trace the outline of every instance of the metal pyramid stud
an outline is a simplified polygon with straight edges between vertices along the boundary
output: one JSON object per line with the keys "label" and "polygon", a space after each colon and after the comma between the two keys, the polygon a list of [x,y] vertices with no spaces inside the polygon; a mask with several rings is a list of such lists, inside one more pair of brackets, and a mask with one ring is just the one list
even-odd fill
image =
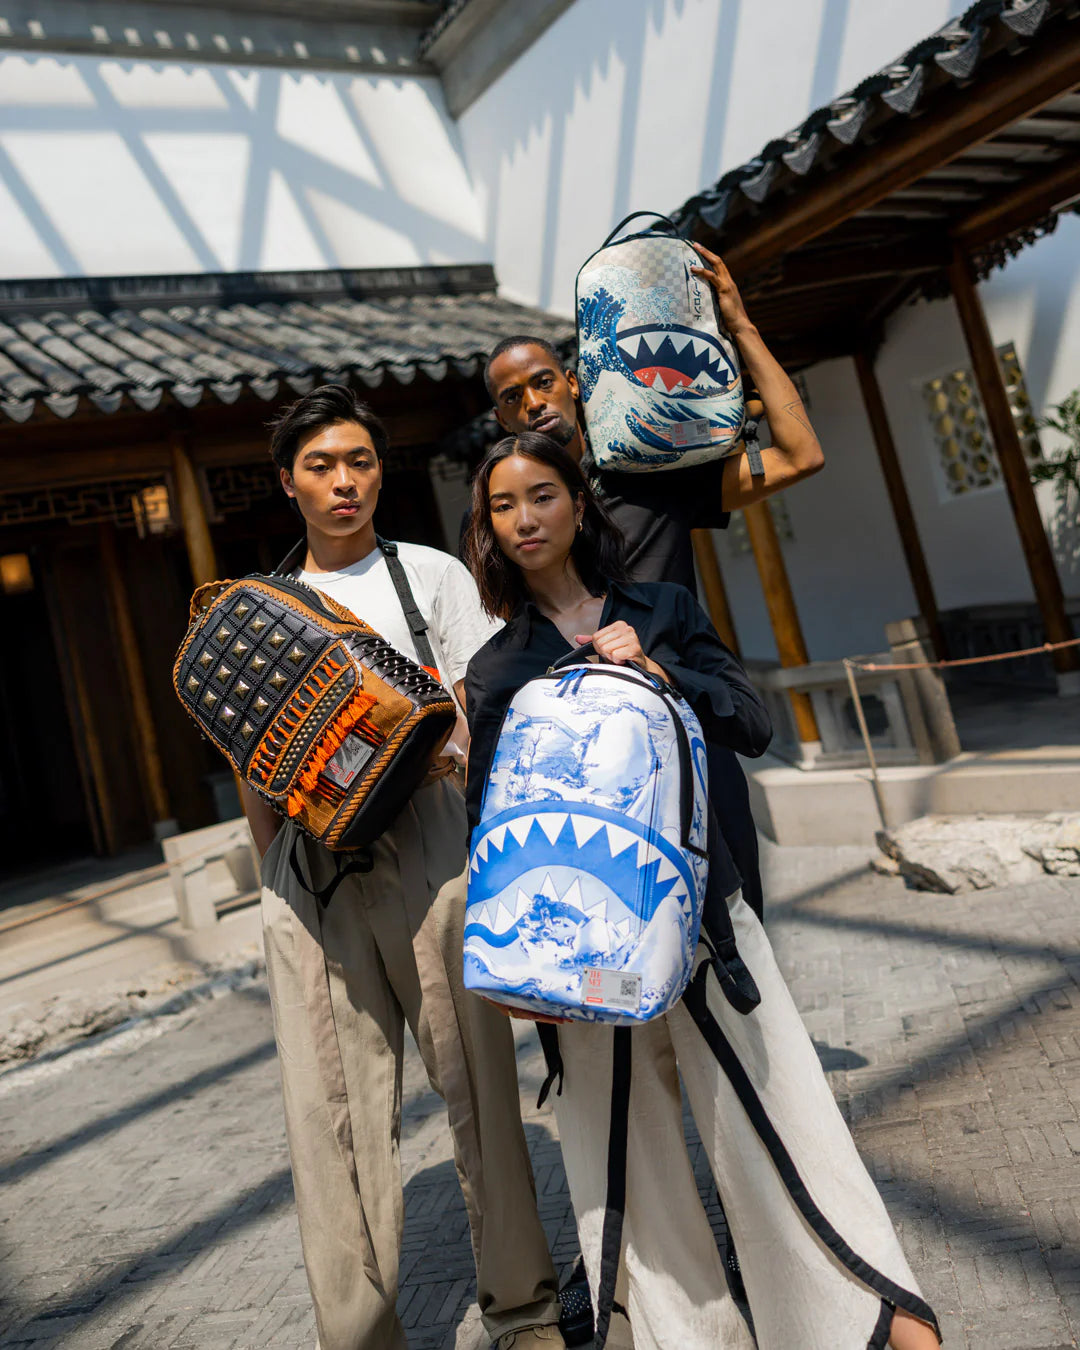
{"label": "metal pyramid stud", "polygon": [[189,693],[197,693],[200,687],[198,679],[193,674],[187,679],[186,687]]}
{"label": "metal pyramid stud", "polygon": [[298,645],[294,645],[293,649],[288,654],[288,658],[293,664],[298,665],[305,659],[305,653]]}
{"label": "metal pyramid stud", "polygon": [[235,695],[239,698],[245,697],[250,691],[250,686],[242,679],[237,682],[234,691]]}
{"label": "metal pyramid stud", "polygon": [[226,705],[220,715],[223,722],[227,725],[231,725],[231,722],[236,719],[237,713],[230,706]]}
{"label": "metal pyramid stud", "polygon": [[215,635],[216,639],[219,643],[224,644],[232,635],[230,631],[226,626],[222,625]]}
{"label": "metal pyramid stud", "polygon": [[269,679],[269,682],[275,690],[279,690],[284,687],[287,682],[287,678],[281,671],[275,671]]}
{"label": "metal pyramid stud", "polygon": [[239,619],[243,619],[250,610],[250,606],[246,602],[242,601],[234,608],[233,615]]}
{"label": "metal pyramid stud", "polygon": [[203,697],[202,701],[206,707],[211,708],[219,701],[218,696],[211,690],[207,690]]}
{"label": "metal pyramid stud", "polygon": [[231,653],[236,659],[240,660],[246,653],[250,649],[249,645],[238,639],[231,649]]}
{"label": "metal pyramid stud", "polygon": [[256,699],[253,706],[255,711],[260,714],[264,713],[270,706],[267,700],[260,695]]}
{"label": "metal pyramid stud", "polygon": [[260,674],[268,664],[267,659],[256,653],[249,664],[251,669],[254,670],[256,674]]}
{"label": "metal pyramid stud", "polygon": [[231,677],[233,672],[226,665],[222,664],[217,672],[216,678],[222,683],[226,683]]}
{"label": "metal pyramid stud", "polygon": [[199,658],[199,663],[205,671],[212,663],[214,658],[208,651],[204,651]]}
{"label": "metal pyramid stud", "polygon": [[287,637],[279,631],[275,631],[269,639],[269,643],[273,648],[278,649],[287,642]]}
{"label": "metal pyramid stud", "polygon": [[254,733],[254,729],[249,722],[245,721],[240,730],[241,735],[246,742]]}
{"label": "metal pyramid stud", "polygon": [[255,635],[259,635],[268,625],[268,621],[259,616],[251,622],[251,630]]}

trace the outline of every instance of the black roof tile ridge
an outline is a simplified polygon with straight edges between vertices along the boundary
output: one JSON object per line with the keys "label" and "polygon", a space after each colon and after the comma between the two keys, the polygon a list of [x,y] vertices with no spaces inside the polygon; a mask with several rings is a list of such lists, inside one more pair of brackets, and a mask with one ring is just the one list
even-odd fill
{"label": "black roof tile ridge", "polygon": [[244,302],[283,301],[300,298],[351,298],[438,293],[470,293],[495,290],[494,269],[490,263],[462,263],[458,264],[423,264],[363,269],[314,269],[295,271],[176,274],[152,274],[133,276],[16,279],[0,281],[0,307],[40,308],[93,307],[105,313],[113,309],[131,309],[156,304],[165,309],[176,304],[231,305]]}
{"label": "black roof tile ridge", "polygon": [[[1049,0],[976,0],[964,12],[906,50],[900,57],[862,80],[848,92],[835,96],[828,104],[812,111],[791,131],[768,142],[757,155],[721,175],[712,186],[697,192],[670,214],[685,235],[699,216],[714,229],[722,229],[732,194],[741,189],[751,200],[762,201],[769,194],[775,167],[784,160],[798,176],[807,173],[817,152],[797,158],[798,168],[790,163],[794,152],[827,127],[840,142],[849,144],[858,139],[869,108],[865,107],[876,95],[897,115],[911,115],[922,95],[925,68],[934,62],[955,79],[966,79],[978,63],[977,51],[953,67],[947,57],[974,39],[980,47],[982,32],[991,20],[1000,19],[1019,37],[1031,37],[1049,14]],[[851,135],[843,133],[843,116],[856,118]]]}

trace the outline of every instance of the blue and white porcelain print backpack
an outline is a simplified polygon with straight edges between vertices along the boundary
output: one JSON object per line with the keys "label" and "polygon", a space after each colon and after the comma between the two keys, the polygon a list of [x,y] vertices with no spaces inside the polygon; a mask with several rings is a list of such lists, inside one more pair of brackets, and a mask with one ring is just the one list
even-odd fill
{"label": "blue and white porcelain print backpack", "polygon": [[635,667],[588,663],[585,646],[519,689],[504,717],[485,790],[480,820],[472,834],[464,949],[465,987],[499,1003],[558,1017],[632,1025],[667,1012],[679,1000],[691,975],[708,875],[707,840],[708,782],[705,744],[695,713],[671,686]]}
{"label": "blue and white porcelain print backpack", "polygon": [[652,212],[636,212],[621,223],[578,271],[576,290],[579,384],[594,461],[601,470],[642,471],[694,466],[742,450],[744,398],[737,353],[723,324],[712,287],[689,270],[702,261],[667,218],[657,217],[661,225],[612,242],[630,220]]}

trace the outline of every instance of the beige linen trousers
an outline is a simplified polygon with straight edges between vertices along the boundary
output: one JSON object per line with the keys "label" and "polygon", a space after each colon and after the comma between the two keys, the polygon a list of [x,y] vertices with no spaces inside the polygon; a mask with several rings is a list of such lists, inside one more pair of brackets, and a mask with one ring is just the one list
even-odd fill
{"label": "beige linen trousers", "polygon": [[345,879],[326,908],[296,882],[289,859],[295,839],[305,879],[317,889],[334,875],[334,859],[286,824],[264,857],[262,907],[267,967],[284,1097],[285,1117],[305,1265],[315,1308],[321,1350],[400,1350],[408,1344],[395,1310],[404,1212],[399,1153],[404,1023],[408,1022],[433,1087],[446,1102],[477,1267],[477,1298],[490,1337],[524,1326],[558,1321],[557,1282],[536,1207],[535,1189],[521,1122],[513,1038],[509,1020],[462,988],[462,963],[467,829],[462,794],[444,778],[418,790],[400,817],[374,847],[374,869]]}
{"label": "beige linen trousers", "polygon": [[[730,1225],[754,1321],[757,1350],[883,1350],[897,1304],[934,1326],[934,1313],[923,1300],[876,1187],[859,1156],[759,921],[737,892],[728,902],[740,954],[759,987],[762,1002],[748,1017],[728,1005],[712,971],[702,972],[707,1038],[688,1008],[696,986],[667,1015],[633,1028],[623,1258],[615,1295],[629,1313],[633,1350],[754,1350],[755,1342],[730,1298],[722,1264],[698,1191],[684,1140],[680,1074]],[[611,1026],[572,1021],[558,1027],[564,1075],[561,1095],[553,1096],[566,1170],[590,1285],[598,1289],[606,1196],[613,1040]],[[630,1345],[626,1322],[615,1318],[608,1349]]]}

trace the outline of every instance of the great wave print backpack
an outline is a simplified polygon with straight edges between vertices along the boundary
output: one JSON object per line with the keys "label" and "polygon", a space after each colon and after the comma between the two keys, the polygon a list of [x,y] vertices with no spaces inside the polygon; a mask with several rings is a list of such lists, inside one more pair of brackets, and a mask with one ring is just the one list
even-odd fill
{"label": "great wave print backpack", "polygon": [[708,876],[708,781],[705,745],[696,715],[673,687],[635,667],[588,663],[591,647],[583,647],[519,689],[504,716],[485,790],[480,819],[472,834],[464,938],[465,986],[495,1002],[554,1016],[632,1026],[668,1011],[680,998],[691,975]]}
{"label": "great wave print backpack", "polygon": [[745,412],[737,352],[723,324],[712,287],[689,270],[701,260],[668,218],[656,215],[659,225],[613,242],[631,220],[655,213],[638,211],[624,220],[578,270],[576,289],[578,373],[585,419],[594,459],[599,468],[633,472],[694,466],[741,450]]}

